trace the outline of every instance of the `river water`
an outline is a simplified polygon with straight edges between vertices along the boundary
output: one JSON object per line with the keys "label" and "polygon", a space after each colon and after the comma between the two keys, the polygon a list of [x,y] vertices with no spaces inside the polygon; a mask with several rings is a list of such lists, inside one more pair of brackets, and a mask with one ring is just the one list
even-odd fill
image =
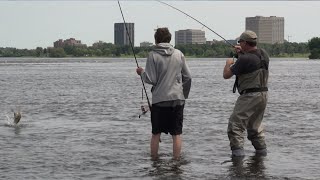
{"label": "river water", "polygon": [[[228,119],[232,111],[237,95],[232,93],[233,80],[223,80],[222,75],[225,59],[187,59],[193,78],[192,88],[185,109],[182,157],[180,161],[171,160],[172,142],[171,136],[163,135],[159,150],[160,160],[152,161],[149,156],[149,145],[151,130],[150,113],[138,118],[140,104],[147,104],[145,100],[141,100],[141,82],[135,71],[135,63],[133,59],[86,58],[64,59],[0,58],[0,179],[133,179],[320,179],[320,61],[300,59],[271,59],[270,65],[269,100],[264,119],[268,157],[259,157],[254,155],[254,149],[247,139],[245,143],[245,157],[240,159],[231,159],[228,139],[226,131]],[[21,110],[22,115],[21,122],[17,125],[12,125],[13,111]],[[145,66],[145,59],[138,59],[141,66]],[[146,86],[149,92],[150,86]]]}

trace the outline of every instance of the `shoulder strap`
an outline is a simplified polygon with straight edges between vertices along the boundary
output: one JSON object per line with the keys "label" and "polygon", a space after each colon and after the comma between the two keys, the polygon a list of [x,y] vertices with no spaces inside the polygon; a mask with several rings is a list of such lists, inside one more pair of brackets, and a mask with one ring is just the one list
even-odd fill
{"label": "shoulder strap", "polygon": [[236,76],[233,88],[233,93],[235,93],[238,87],[238,76]]}
{"label": "shoulder strap", "polygon": [[265,59],[265,55],[263,50],[259,48],[258,50],[257,48],[257,51],[259,55],[258,57],[259,57],[261,61],[260,62],[260,68],[268,70],[268,65]]}

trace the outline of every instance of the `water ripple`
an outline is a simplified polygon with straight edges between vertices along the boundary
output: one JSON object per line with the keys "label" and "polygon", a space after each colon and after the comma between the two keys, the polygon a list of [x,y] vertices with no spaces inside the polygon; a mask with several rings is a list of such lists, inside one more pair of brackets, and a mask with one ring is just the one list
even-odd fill
{"label": "water ripple", "polygon": [[[268,150],[268,157],[257,157],[249,141],[245,142],[245,159],[230,159],[229,141],[226,133],[228,120],[238,95],[232,93],[233,80],[223,80],[222,75],[225,59],[187,59],[194,79],[185,111],[182,158],[178,161],[172,159],[172,137],[163,134],[160,146],[160,159],[156,161],[150,160],[149,145],[151,131],[150,112],[138,119],[140,105],[147,102],[141,100],[141,81],[135,73],[135,66],[131,59],[93,59],[88,58],[74,59],[39,59],[28,58],[24,59],[0,59],[0,81],[2,89],[0,95],[2,102],[0,106],[0,179],[199,179],[317,179],[320,175],[319,170],[320,148],[320,105],[319,98],[320,76],[319,61],[272,59],[270,66],[270,85],[269,100],[264,120]],[[21,122],[16,126],[8,123],[7,115],[17,108],[21,108],[22,116]],[[145,59],[139,59],[142,67],[145,63]],[[146,85],[150,96],[150,86]]]}

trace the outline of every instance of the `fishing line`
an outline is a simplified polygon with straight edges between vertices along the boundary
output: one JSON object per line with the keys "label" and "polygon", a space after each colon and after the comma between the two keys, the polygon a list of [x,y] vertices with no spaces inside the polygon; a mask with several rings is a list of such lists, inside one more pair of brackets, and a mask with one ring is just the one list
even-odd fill
{"label": "fishing line", "polygon": [[[138,60],[137,62],[136,56],[134,50],[133,44],[132,43],[131,38],[129,34],[125,19],[123,13],[119,0],[118,3],[120,10],[124,23],[126,29],[127,35],[128,36],[130,45],[134,56],[137,67],[139,67]],[[147,93],[144,82],[143,81],[141,74],[140,77],[143,87],[145,93],[149,108],[151,111],[151,106]]]}
{"label": "fishing line", "polygon": [[235,47],[235,46],[224,38],[209,27],[207,26],[206,25],[195,18],[181,10],[171,5],[166,3],[159,0],[154,0],[157,1],[170,7],[186,15],[202,25],[217,35],[221,38],[227,43],[233,47]]}

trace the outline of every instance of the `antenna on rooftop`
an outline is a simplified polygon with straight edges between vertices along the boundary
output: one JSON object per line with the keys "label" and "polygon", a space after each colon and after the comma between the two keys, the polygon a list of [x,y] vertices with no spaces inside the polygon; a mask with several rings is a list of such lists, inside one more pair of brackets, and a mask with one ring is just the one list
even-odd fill
{"label": "antenna on rooftop", "polygon": [[290,42],[290,37],[293,37],[289,35],[288,36],[288,37],[287,41]]}

